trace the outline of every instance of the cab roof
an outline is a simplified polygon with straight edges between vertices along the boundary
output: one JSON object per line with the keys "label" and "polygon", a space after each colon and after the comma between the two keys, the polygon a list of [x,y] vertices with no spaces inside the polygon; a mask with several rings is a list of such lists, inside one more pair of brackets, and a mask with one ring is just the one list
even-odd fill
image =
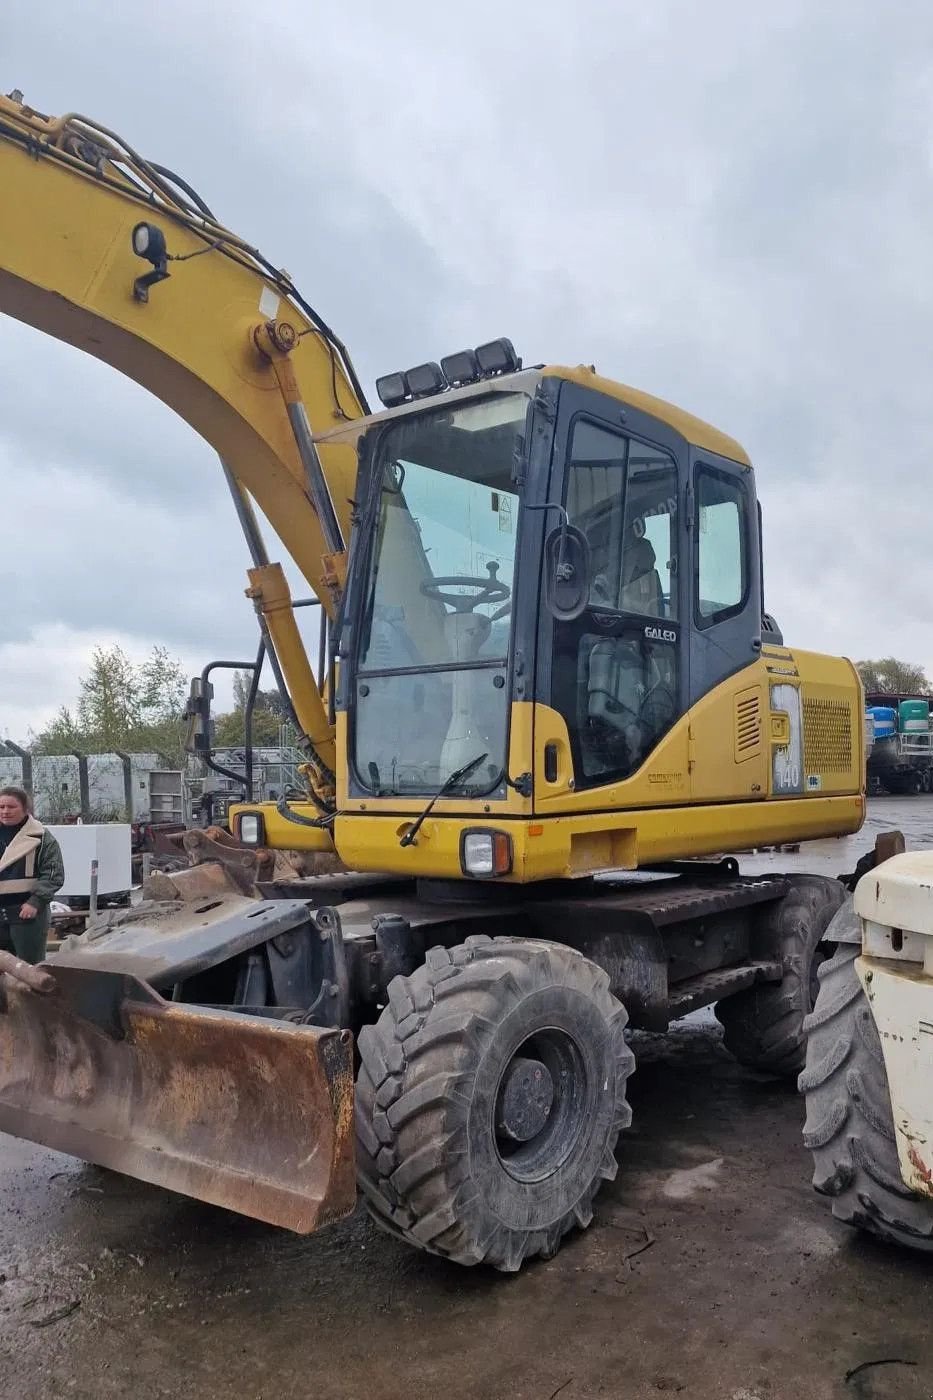
{"label": "cab roof", "polygon": [[447,403],[452,403],[494,393],[523,393],[533,395],[542,379],[554,378],[594,390],[655,418],[677,432],[690,444],[750,468],[751,462],[746,452],[737,441],[699,418],[662,399],[597,374],[592,367],[581,365],[574,368],[563,366],[538,366],[470,384],[375,413],[314,436],[321,443],[354,441],[371,426]]}
{"label": "cab roof", "polygon": [[541,377],[554,377],[593,389],[654,417],[673,429],[692,445],[709,451],[747,467],[752,465],[747,453],[736,440],[699,418],[660,398],[597,374],[593,367],[582,365],[575,367],[548,366],[541,369]]}

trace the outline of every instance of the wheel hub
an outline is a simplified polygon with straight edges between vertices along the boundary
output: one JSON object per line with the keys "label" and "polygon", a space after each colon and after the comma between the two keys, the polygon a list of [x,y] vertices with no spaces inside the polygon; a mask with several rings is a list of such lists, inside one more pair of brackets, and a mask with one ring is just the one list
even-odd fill
{"label": "wheel hub", "polygon": [[496,1109],[496,1132],[512,1142],[521,1143],[528,1142],[540,1133],[546,1124],[554,1102],[554,1083],[547,1066],[538,1059],[516,1057],[508,1067],[500,1087]]}

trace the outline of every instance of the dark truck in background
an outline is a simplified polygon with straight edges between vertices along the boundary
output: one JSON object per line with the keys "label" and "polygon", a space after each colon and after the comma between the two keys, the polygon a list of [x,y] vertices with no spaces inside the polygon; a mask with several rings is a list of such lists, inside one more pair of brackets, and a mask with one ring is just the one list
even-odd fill
{"label": "dark truck in background", "polygon": [[900,795],[925,793],[933,790],[933,697],[914,694],[887,694],[869,691],[866,695],[866,725],[871,724],[873,740],[868,748],[867,767],[868,790],[872,794],[883,792]]}

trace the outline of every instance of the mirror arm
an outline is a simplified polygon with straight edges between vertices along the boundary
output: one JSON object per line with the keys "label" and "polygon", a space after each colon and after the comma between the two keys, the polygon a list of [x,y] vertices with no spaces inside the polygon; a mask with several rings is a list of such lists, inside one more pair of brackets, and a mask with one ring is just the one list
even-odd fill
{"label": "mirror arm", "polygon": [[554,510],[559,513],[561,521],[560,547],[558,556],[556,573],[561,580],[569,579],[573,574],[573,566],[566,563],[565,554],[565,548],[568,528],[570,524],[568,512],[562,504],[555,502],[550,502],[540,505],[535,505],[524,503],[524,509],[530,511],[545,511]]}

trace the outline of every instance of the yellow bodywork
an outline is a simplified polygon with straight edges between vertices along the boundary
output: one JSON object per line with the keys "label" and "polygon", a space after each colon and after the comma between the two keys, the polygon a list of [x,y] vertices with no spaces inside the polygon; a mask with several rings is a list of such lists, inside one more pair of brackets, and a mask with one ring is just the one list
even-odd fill
{"label": "yellow bodywork", "polygon": [[[300,305],[292,283],[211,216],[196,213],[119,139],[79,117],[47,119],[11,99],[0,97],[0,181],[11,216],[0,227],[0,310],[112,365],[167,403],[215,448],[240,491],[257,502],[330,615],[334,616],[345,573],[343,554],[327,547],[289,415],[297,407],[306,413],[344,540],[348,540],[356,474],[355,433],[328,433],[350,421],[362,432],[364,408],[342,348]],[[852,831],[863,819],[861,687],[849,663],[777,648],[717,687],[674,725],[639,771],[623,782],[576,791],[566,719],[542,703],[515,703],[511,709],[508,773],[535,775],[531,796],[510,789],[503,800],[440,800],[410,847],[398,843],[423,800],[349,798],[347,733],[342,716],[334,733],[301,643],[284,576],[278,564],[252,569],[249,588],[276,654],[299,720],[318,757],[317,784],[333,782],[338,811],[332,833],[339,855],[353,868],[457,877],[460,837],[465,826],[502,824],[513,836],[513,882],[581,875],[603,868]],[[515,377],[529,394],[543,375],[554,376],[627,403],[668,425],[693,445],[747,466],[748,458],[737,442],[679,408],[578,367],[528,372]],[[772,703],[774,684],[799,692],[807,791],[789,797],[774,788],[772,755],[792,738],[790,716]],[[132,251],[132,231],[139,221],[152,221],[164,234],[171,261],[146,300],[134,295],[134,285],[148,265]],[[329,832],[292,823],[268,806],[263,811],[268,844],[319,850],[330,846]],[[544,781],[543,749],[550,742],[558,751],[557,780]],[[436,621],[437,607],[425,605],[425,627]]]}
{"label": "yellow bodywork", "polygon": [[719,455],[746,467],[751,467],[750,458],[737,441],[694,415],[660,398],[597,374],[594,368],[580,365],[574,368],[553,366],[544,369],[541,375],[555,377],[616,399],[656,419],[680,434],[685,440],[694,446]]}
{"label": "yellow bodywork", "polygon": [[[480,827],[509,831],[513,847],[512,883],[579,877],[600,871],[851,833],[860,829],[865,815],[863,706],[857,674],[849,661],[802,651],[767,648],[761,659],[715,688],[677,722],[638,771],[625,781],[575,792],[569,736],[564,718],[548,706],[530,703],[512,704],[508,772],[535,772],[535,794],[525,798],[510,788],[505,800],[467,803],[457,798],[439,799],[410,847],[399,843],[426,799],[374,798],[350,799],[344,786],[334,827],[335,845],[342,859],[353,868],[452,879],[460,874],[460,840],[464,830]],[[771,709],[771,685],[776,682],[798,690],[803,721],[803,765],[811,790],[787,798],[774,785],[773,751],[786,747],[790,729],[787,711]],[[320,849],[318,833],[266,813],[267,839],[282,837],[297,848]],[[548,743],[558,745],[557,781],[543,781],[543,751]],[[347,753],[345,716],[338,716],[338,752]],[[315,812],[295,806],[308,817]]]}

